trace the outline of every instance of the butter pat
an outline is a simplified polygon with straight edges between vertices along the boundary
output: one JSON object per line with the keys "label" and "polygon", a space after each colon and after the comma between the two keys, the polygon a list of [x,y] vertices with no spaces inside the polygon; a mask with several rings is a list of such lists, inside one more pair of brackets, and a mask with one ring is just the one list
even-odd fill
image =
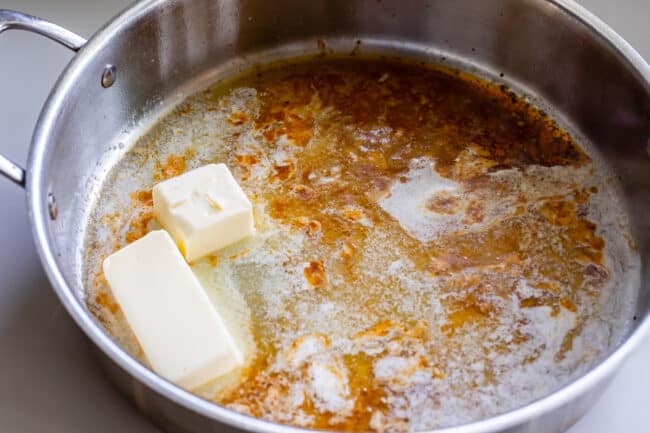
{"label": "butter pat", "polygon": [[243,356],[234,343],[222,319],[169,235],[163,230],[152,232],[108,257],[103,263],[104,276],[154,371],[170,381],[188,389],[193,389],[216,377],[224,374],[243,363]]}
{"label": "butter pat", "polygon": [[193,261],[236,242],[254,233],[254,223],[251,203],[228,169],[224,164],[210,164],[157,184],[153,189],[154,215],[165,229],[169,231],[188,261]]}

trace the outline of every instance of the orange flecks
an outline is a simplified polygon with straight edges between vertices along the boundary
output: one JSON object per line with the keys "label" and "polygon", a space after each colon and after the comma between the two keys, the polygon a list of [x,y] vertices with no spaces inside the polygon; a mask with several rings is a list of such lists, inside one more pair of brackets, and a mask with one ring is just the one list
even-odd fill
{"label": "orange flecks", "polygon": [[276,180],[285,181],[292,177],[295,171],[295,167],[293,161],[285,161],[281,164],[277,164],[273,166],[274,173],[271,177],[271,181]]}
{"label": "orange flecks", "polygon": [[573,342],[576,337],[581,333],[584,325],[583,322],[579,322],[578,324],[568,331],[563,340],[561,344],[560,350],[556,353],[555,358],[556,361],[559,362],[565,359],[567,353],[573,350]]}
{"label": "orange flecks", "polygon": [[244,256],[250,252],[250,249],[244,249],[236,254],[229,256],[230,261],[231,260],[235,260],[239,258]]}
{"label": "orange flecks", "polygon": [[235,157],[236,164],[249,167],[258,163],[259,159],[258,155],[254,154],[236,154]]}
{"label": "orange flecks", "polygon": [[319,232],[321,231],[322,226],[320,222],[316,220],[310,220],[307,224],[306,228],[306,232],[309,237],[313,237],[314,236]]}
{"label": "orange flecks", "polygon": [[288,351],[287,355],[291,356],[291,355],[295,354],[299,347],[303,345],[309,339],[314,339],[318,341],[324,348],[328,348],[330,345],[330,340],[328,336],[324,334],[320,333],[315,333],[317,334],[313,334],[302,336],[292,341]]}
{"label": "orange flecks", "polygon": [[347,261],[351,259],[354,255],[357,249],[357,248],[353,243],[348,240],[345,240],[342,245],[341,251],[340,255],[343,260]]}
{"label": "orange flecks", "polygon": [[451,215],[455,214],[460,210],[458,209],[459,203],[459,198],[452,194],[446,191],[443,191],[436,194],[428,199],[426,205],[426,209],[432,212],[445,215]]}
{"label": "orange flecks", "polygon": [[484,323],[493,311],[493,307],[488,302],[478,299],[474,294],[470,294],[463,300],[452,305],[447,316],[447,323],[441,326],[441,330],[451,336],[457,331],[467,324],[474,323]]}
{"label": "orange flecks", "polygon": [[252,173],[254,166],[260,162],[260,154],[258,153],[253,154],[248,153],[244,154],[236,154],[234,157],[234,163],[236,170],[237,175],[238,173],[241,180],[245,180],[249,179]]}
{"label": "orange flecks", "polygon": [[542,296],[525,298],[520,301],[520,308],[531,308],[545,306],[550,308],[552,317],[560,313],[560,306],[573,313],[577,312],[578,308],[574,301],[566,296],[559,297],[556,295],[547,294]]}
{"label": "orange flecks", "polygon": [[482,223],[485,218],[485,211],[483,205],[478,201],[471,201],[468,205],[465,210],[465,216],[462,221],[463,224],[467,224],[469,225]]}
{"label": "orange flecks", "polygon": [[315,194],[313,189],[304,185],[299,184],[292,187],[292,193],[298,198],[302,200],[308,200],[314,197]]}
{"label": "orange flecks", "polygon": [[348,220],[354,222],[361,222],[367,219],[367,217],[363,210],[355,208],[344,208],[342,211],[343,216]]}
{"label": "orange flecks", "polygon": [[395,326],[392,322],[387,320],[380,322],[369,328],[357,334],[354,339],[364,338],[368,339],[387,336],[390,332]]}
{"label": "orange flecks", "polygon": [[548,219],[548,221],[555,225],[562,226],[567,226],[573,223],[575,219],[576,209],[574,203],[568,201],[560,200],[561,201],[547,202],[540,209],[541,214]]}
{"label": "orange flecks", "polygon": [[136,201],[140,203],[141,205],[146,206],[153,206],[152,190],[141,190],[130,194],[131,199]]}
{"label": "orange flecks", "polygon": [[321,261],[310,261],[303,271],[304,276],[307,281],[310,285],[314,287],[323,288],[327,287],[327,279],[324,266]]}
{"label": "orange flecks", "polygon": [[238,126],[244,124],[249,118],[247,114],[243,112],[237,111],[233,113],[232,112],[231,116],[226,120],[232,125]]}
{"label": "orange flecks", "polygon": [[207,260],[209,264],[213,267],[216,267],[219,261],[219,256],[215,254],[212,254],[207,256]]}
{"label": "orange flecks", "polygon": [[550,281],[543,281],[545,282],[540,282],[534,285],[536,288],[551,292],[552,293],[560,293],[561,289],[558,285],[557,283]]}
{"label": "orange flecks", "polygon": [[170,155],[167,159],[165,164],[161,164],[160,162],[156,162],[155,167],[156,171],[153,176],[154,181],[159,181],[168,179],[179,175],[185,172],[186,168],[186,156]]}
{"label": "orange flecks", "polygon": [[112,314],[116,314],[119,310],[119,305],[115,301],[114,297],[110,293],[102,291],[95,294],[95,300],[96,304],[102,307],[108,308],[108,309]]}
{"label": "orange flecks", "polygon": [[564,297],[560,299],[560,305],[569,311],[574,313],[577,311],[577,307],[575,303],[570,299],[568,297]]}
{"label": "orange flecks", "polygon": [[292,223],[293,226],[302,229],[304,229],[306,234],[310,237],[314,237],[317,233],[321,231],[322,226],[320,222],[317,220],[310,219],[306,217],[300,217],[293,220]]}
{"label": "orange flecks", "polygon": [[131,243],[141,238],[147,234],[148,230],[148,226],[150,222],[154,217],[153,212],[149,211],[143,211],[138,214],[137,217],[132,220],[129,226],[129,228],[125,236],[126,243]]}

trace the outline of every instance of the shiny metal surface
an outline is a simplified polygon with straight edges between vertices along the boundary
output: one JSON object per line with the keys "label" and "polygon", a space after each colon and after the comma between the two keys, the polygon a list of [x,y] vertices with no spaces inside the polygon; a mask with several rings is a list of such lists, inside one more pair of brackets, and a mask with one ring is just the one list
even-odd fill
{"label": "shiny metal surface", "polygon": [[[77,51],[85,44],[86,40],[76,34],[48,21],[30,15],[15,11],[0,9],[0,33],[12,29],[18,29],[28,31],[45,36],[69,48],[74,51]],[[17,184],[24,187],[25,183],[26,174],[24,169],[4,156],[0,154],[0,173]]]}
{"label": "shiny metal surface", "polygon": [[[510,83],[550,103],[556,114],[587,137],[621,177],[626,198],[635,205],[632,220],[644,263],[648,262],[649,228],[644,220],[650,197],[649,159],[646,148],[650,130],[650,70],[640,57],[608,28],[573,3],[524,0],[499,2],[433,1],[406,8],[400,1],[306,2],[285,0],[280,2],[244,1],[238,3],[214,1],[142,2],[126,12],[93,37],[66,70],[49,99],[35,131],[27,181],[28,201],[37,247],[54,288],[71,315],[107,357],[102,358],[111,376],[141,409],[170,431],[224,431],[224,424],[252,431],[301,431],[242,416],[199,399],[158,378],[115,346],[85,309],[79,266],[85,216],[94,190],[119,153],[113,144],[137,131],[139,122],[147,122],[200,84],[257,61],[319,50],[315,39],[322,38],[333,48],[350,50],[359,38],[364,51],[400,52],[440,61],[443,56],[494,75],[503,72]],[[480,422],[455,428],[453,432],[562,432],[592,404],[620,364],[650,326],[648,320],[650,275],[645,265],[643,288],[636,303],[638,319],[625,343],[593,371],[554,394],[515,411]],[[113,88],[103,89],[98,79],[107,63],[115,64],[121,73]],[[56,194],[60,214],[55,222],[48,218],[47,193]]]}
{"label": "shiny metal surface", "polygon": [[0,173],[18,185],[24,187],[26,174],[24,169],[4,156],[0,155]]}
{"label": "shiny metal surface", "polygon": [[45,36],[67,47],[76,52],[86,43],[86,40],[80,36],[60,26],[40,18],[20,12],[9,10],[0,10],[0,33],[6,30],[13,29],[19,29],[28,31]]}

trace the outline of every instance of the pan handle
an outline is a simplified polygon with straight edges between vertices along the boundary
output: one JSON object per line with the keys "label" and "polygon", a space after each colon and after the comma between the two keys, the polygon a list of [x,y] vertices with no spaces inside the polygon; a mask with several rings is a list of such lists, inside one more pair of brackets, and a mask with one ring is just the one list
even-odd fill
{"label": "pan handle", "polygon": [[[37,17],[11,10],[0,9],[0,33],[6,30],[15,29],[19,29],[29,31],[49,38],[59,43],[76,52],[82,48],[85,44],[86,40],[80,36],[57,25]],[[25,186],[26,176],[25,169],[16,164],[7,158],[0,154],[0,173],[17,184],[23,187]]]}

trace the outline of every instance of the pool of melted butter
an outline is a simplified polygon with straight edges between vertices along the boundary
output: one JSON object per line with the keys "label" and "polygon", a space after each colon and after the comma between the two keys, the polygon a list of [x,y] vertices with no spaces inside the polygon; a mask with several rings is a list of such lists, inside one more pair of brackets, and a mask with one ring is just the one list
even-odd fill
{"label": "pool of melted butter", "polygon": [[147,363],[100,271],[103,258],[153,229],[151,189],[155,183],[208,163],[226,163],[254,204],[257,235],[191,265],[247,356],[246,366],[195,391],[203,397],[252,416],[298,426],[345,431],[413,431],[453,425],[483,418],[518,407],[561,386],[585,371],[617,344],[624,331],[638,260],[612,180],[593,158],[551,119],[506,89],[457,71],[384,60],[327,60],[285,64],[254,72],[191,96],[134,145],[105,182],[88,232],[86,256],[87,306],[117,341],[138,358]]}

